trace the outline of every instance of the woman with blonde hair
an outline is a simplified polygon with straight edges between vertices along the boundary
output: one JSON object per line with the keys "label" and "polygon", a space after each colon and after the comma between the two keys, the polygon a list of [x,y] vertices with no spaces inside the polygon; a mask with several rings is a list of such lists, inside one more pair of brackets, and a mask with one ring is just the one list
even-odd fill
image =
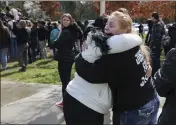
{"label": "woman with blonde hair", "polygon": [[[62,30],[59,38],[55,41],[54,46],[56,49],[57,47],[57,51],[55,55],[55,60],[59,61],[58,62],[58,69],[60,77],[62,84],[62,94],[64,95],[65,90],[67,85],[70,81],[72,66],[74,62],[74,57],[75,57],[73,49],[75,43],[78,38],[79,32],[80,29],[77,26],[73,21],[73,20],[72,16],[68,13],[65,14],[64,13],[61,19]],[[55,103],[58,106],[63,106],[63,101]]]}
{"label": "woman with blonde hair", "polygon": [[[126,125],[131,124],[135,125],[140,124],[149,125],[147,124],[153,125],[157,123],[157,114],[159,106],[159,101],[155,91],[154,86],[150,83],[151,79],[150,75],[147,75],[147,71],[149,67],[150,63],[149,62],[150,58],[149,53],[145,46],[138,45],[121,52],[113,54],[108,54],[102,55],[100,59],[96,60],[93,64],[88,62],[80,55],[76,58],[75,63],[75,67],[78,75],[90,83],[98,84],[103,83],[108,83],[112,93],[113,111],[113,125]],[[105,27],[105,33],[110,34],[123,35],[124,33],[128,34],[132,32],[132,20],[129,15],[116,11],[110,15],[107,23]],[[122,41],[124,44],[128,43],[127,40]],[[135,43],[134,41],[131,41],[131,45]]]}

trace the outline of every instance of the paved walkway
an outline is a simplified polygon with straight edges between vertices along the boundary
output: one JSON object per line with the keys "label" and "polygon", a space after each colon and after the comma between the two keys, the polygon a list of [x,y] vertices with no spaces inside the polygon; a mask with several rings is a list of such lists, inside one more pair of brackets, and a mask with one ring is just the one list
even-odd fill
{"label": "paved walkway", "polygon": [[[26,84],[16,83],[8,81],[2,81],[1,84],[1,124],[5,123],[14,124],[64,124],[64,120],[62,108],[59,108],[55,106],[56,102],[61,100],[61,86],[57,85],[36,84]],[[104,124],[110,124],[112,116],[111,117],[110,113],[105,116]],[[162,105],[164,102],[164,98],[161,98]],[[161,113],[161,109],[160,107],[160,111]]]}
{"label": "paved walkway", "polygon": [[[6,81],[2,81],[1,86],[2,86],[1,90],[1,92],[3,88],[9,89],[8,88],[12,90],[14,88],[13,92],[14,91],[19,91],[23,93],[14,95],[9,93],[5,95],[5,90],[3,95],[1,95],[1,101],[4,105],[7,101],[12,103],[1,106],[1,123],[18,124],[59,124],[63,122],[64,121],[62,109],[59,108],[55,106],[56,102],[61,100],[61,86],[57,85],[53,85],[35,84],[27,84],[15,83]],[[16,99],[21,99],[14,102],[12,102],[15,99],[10,99],[9,96]],[[28,90],[26,87],[29,87]],[[6,99],[4,98],[9,97]]]}

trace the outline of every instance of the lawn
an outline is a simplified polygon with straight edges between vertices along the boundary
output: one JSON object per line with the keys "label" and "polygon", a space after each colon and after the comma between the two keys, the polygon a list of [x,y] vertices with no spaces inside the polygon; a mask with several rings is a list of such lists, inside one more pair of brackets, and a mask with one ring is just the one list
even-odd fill
{"label": "lawn", "polygon": [[[28,65],[27,70],[26,72],[19,72],[17,71],[21,68],[18,66],[18,62],[12,62],[8,63],[8,67],[7,70],[1,72],[1,79],[3,79],[15,81],[21,81],[29,83],[37,83],[54,84],[61,84],[60,79],[57,68],[57,61],[55,61],[50,58],[43,60],[37,60],[37,61],[33,63]],[[74,65],[73,67],[72,73],[72,77],[73,79],[74,71]]]}

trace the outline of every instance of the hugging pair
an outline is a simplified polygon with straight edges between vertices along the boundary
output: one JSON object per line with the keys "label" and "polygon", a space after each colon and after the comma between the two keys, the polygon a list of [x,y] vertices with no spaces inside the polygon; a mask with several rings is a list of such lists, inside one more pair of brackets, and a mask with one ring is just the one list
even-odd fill
{"label": "hugging pair", "polygon": [[151,75],[150,60],[149,53],[146,48],[141,46],[142,40],[138,35],[132,33],[132,20],[129,15],[118,11],[114,11],[108,18],[104,31],[94,30],[88,33],[87,39],[83,42],[83,51],[77,56],[75,64],[76,70],[75,76],[73,80],[68,84],[63,100],[64,106],[63,104],[65,120],[67,125],[84,125],[88,124],[103,125],[104,118],[104,114],[107,114],[112,107],[113,109],[113,125],[120,124],[152,124],[150,125],[156,124],[156,120],[159,103],[158,99],[155,93],[154,88],[150,82],[150,73]]}

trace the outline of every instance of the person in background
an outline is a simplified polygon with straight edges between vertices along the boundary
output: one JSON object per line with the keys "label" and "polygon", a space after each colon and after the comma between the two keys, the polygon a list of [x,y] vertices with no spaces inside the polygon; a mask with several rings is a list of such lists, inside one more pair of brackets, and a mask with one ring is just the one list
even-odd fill
{"label": "person in background", "polygon": [[88,20],[85,20],[84,23],[84,28],[85,26],[84,31],[85,33],[85,29],[86,31],[89,24]]}
{"label": "person in background", "polygon": [[143,39],[144,38],[143,33],[143,26],[141,22],[139,26],[138,25],[139,31],[139,36],[143,37],[141,38]]}
{"label": "person in background", "polygon": [[[80,24],[79,26],[75,21],[75,24],[77,24],[78,33],[78,37],[77,41],[76,41],[74,46],[75,56],[79,53],[81,52],[81,48],[83,41],[83,31],[81,27],[80,28]],[[79,22],[79,21],[78,20],[78,22]]]}
{"label": "person in background", "polygon": [[14,17],[15,22],[16,21],[20,19],[18,10],[14,8],[9,9],[11,8],[8,6],[6,6],[6,11],[7,11],[6,15],[8,16],[13,15]]}
{"label": "person in background", "polygon": [[149,45],[151,50],[152,66],[152,75],[153,77],[155,73],[160,67],[160,59],[162,48],[162,46],[161,41],[165,32],[163,22],[160,21],[159,14],[155,12],[153,12],[152,15],[152,19],[154,23],[153,24],[151,38],[150,45]]}
{"label": "person in background", "polygon": [[59,37],[60,33],[60,29],[59,31],[57,23],[52,23],[52,30],[50,36],[50,43],[51,45],[50,46],[53,50],[53,56],[55,56],[56,50],[55,46],[54,45],[54,44]]}
{"label": "person in background", "polygon": [[35,61],[37,57],[37,53],[38,39],[38,31],[37,22],[33,22],[33,25],[31,29],[30,38],[31,43],[32,57],[32,61]]}
{"label": "person in background", "polygon": [[156,73],[154,77],[154,81],[153,82],[159,95],[166,98],[166,101],[162,110],[162,112],[160,116],[158,121],[158,125],[176,125],[176,90],[176,48],[173,48],[173,49],[169,51],[163,64],[159,70]]}
{"label": "person in background", "polygon": [[21,68],[19,71],[21,72],[25,72],[27,67],[28,61],[28,56],[27,52],[28,48],[29,44],[28,46],[29,40],[29,32],[26,27],[27,25],[26,26],[26,21],[22,20],[19,22],[19,27],[17,33],[17,39],[18,55],[18,61]]}
{"label": "person in background", "polygon": [[0,61],[1,65],[0,69],[1,71],[6,69],[7,67],[7,57],[8,49],[10,45],[10,35],[7,27],[4,26],[2,21],[0,18]]}
{"label": "person in background", "polygon": [[[73,49],[75,43],[78,38],[79,33],[77,25],[74,22],[73,24],[73,19],[71,15],[68,13],[65,14],[64,13],[61,19],[62,29],[61,35],[60,35],[58,40],[54,43],[54,45],[57,49],[56,58],[54,59],[58,61],[58,69],[60,77],[62,84],[62,95],[64,95],[65,91],[65,90],[67,86],[70,81],[72,66],[74,62],[74,57],[75,57]],[[55,103],[58,106],[63,106],[63,101]]]}
{"label": "person in background", "polygon": [[11,42],[10,46],[11,44],[10,49],[10,58],[13,60],[17,58],[17,45],[16,34],[16,30],[15,32],[16,28],[15,26],[17,22],[14,20],[14,16],[13,15],[9,15],[10,21],[9,20],[8,25],[10,36],[10,42]]}
{"label": "person in background", "polygon": [[80,27],[82,31],[84,31],[85,27],[82,23],[81,21],[77,21],[78,26]]}
{"label": "person in background", "polygon": [[[29,38],[28,45],[29,43],[28,52],[28,63],[31,64],[32,64],[33,60],[32,62],[32,56],[31,43],[30,39]],[[32,32],[31,31],[32,25],[31,21],[28,21],[27,19],[26,24],[27,24],[26,28],[29,34]],[[31,35],[29,35],[29,36],[30,36]]]}
{"label": "person in background", "polygon": [[169,50],[173,48],[175,48],[176,44],[176,22],[174,22],[174,23],[170,28],[169,26],[168,33],[170,37],[170,42],[168,48],[169,46]]}
{"label": "person in background", "polygon": [[38,36],[39,42],[39,47],[41,58],[43,59],[47,58],[46,45],[48,33],[48,31],[45,26],[45,20],[44,22],[43,20],[39,22]]}
{"label": "person in background", "polygon": [[148,32],[145,40],[145,44],[148,46],[149,46],[151,39],[152,30],[153,22],[151,19],[148,19],[147,22],[148,28]]}
{"label": "person in background", "polygon": [[[62,30],[61,21],[59,19],[58,23],[58,27],[60,31]],[[60,33],[61,35],[61,32]]]}
{"label": "person in background", "polygon": [[51,47],[50,35],[52,30],[51,22],[50,18],[49,20],[46,27],[47,27],[48,33],[47,39],[48,43],[48,47]]}

